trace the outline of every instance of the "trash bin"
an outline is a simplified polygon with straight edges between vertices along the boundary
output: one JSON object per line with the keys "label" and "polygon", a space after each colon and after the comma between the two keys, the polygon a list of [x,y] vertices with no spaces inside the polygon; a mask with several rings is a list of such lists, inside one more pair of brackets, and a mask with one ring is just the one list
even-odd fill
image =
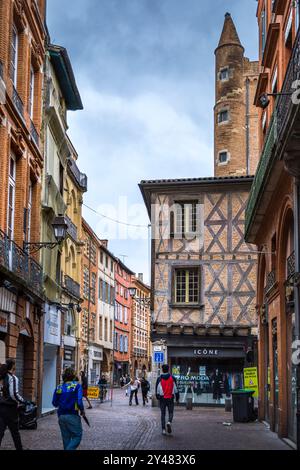
{"label": "trash bin", "polygon": [[232,391],[233,405],[233,418],[234,422],[248,422],[254,420],[254,403],[253,394],[256,392],[253,390],[249,390],[242,389],[238,390]]}

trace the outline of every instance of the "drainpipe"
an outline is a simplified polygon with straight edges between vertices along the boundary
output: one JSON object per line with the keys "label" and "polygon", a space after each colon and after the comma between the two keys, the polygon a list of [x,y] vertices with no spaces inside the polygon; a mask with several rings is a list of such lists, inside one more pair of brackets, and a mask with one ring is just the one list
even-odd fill
{"label": "drainpipe", "polygon": [[250,129],[249,124],[250,120],[249,109],[250,108],[249,104],[250,96],[250,89],[249,91],[250,85],[250,81],[248,77],[246,80],[246,175],[249,176],[250,172]]}

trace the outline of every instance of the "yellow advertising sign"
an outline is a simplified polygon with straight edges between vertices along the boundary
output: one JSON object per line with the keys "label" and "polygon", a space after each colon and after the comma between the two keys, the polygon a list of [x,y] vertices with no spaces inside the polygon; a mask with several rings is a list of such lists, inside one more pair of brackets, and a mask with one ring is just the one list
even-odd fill
{"label": "yellow advertising sign", "polygon": [[257,398],[258,396],[258,371],[257,367],[253,367],[249,368],[244,368],[244,389],[255,390],[255,393],[252,395]]}
{"label": "yellow advertising sign", "polygon": [[90,386],[87,391],[87,395],[89,399],[98,399],[99,397],[99,387],[95,386]]}

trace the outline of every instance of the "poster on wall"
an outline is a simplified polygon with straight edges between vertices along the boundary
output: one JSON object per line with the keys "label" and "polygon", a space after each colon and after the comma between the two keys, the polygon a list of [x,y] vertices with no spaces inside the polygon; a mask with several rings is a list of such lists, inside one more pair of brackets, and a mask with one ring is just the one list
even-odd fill
{"label": "poster on wall", "polygon": [[44,342],[50,344],[60,346],[61,338],[61,312],[56,306],[52,305],[46,304],[45,311],[44,335]]}
{"label": "poster on wall", "polygon": [[254,390],[255,392],[252,397],[258,398],[258,371],[257,367],[252,367],[250,368],[244,368],[244,388],[247,390]]}

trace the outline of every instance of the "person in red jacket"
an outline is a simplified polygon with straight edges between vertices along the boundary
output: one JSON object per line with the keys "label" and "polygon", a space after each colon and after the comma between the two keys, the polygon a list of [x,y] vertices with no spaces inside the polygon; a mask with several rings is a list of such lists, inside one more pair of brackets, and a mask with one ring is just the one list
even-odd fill
{"label": "person in red jacket", "polygon": [[[157,380],[156,385],[156,398],[160,401],[161,416],[162,434],[164,435],[172,433],[172,429],[171,425],[173,420],[174,412],[174,398],[176,398],[176,402],[179,403],[179,394],[175,377],[169,373],[169,367],[166,363],[162,367],[162,372],[163,372]],[[168,408],[169,419],[166,425],[166,411]]]}

